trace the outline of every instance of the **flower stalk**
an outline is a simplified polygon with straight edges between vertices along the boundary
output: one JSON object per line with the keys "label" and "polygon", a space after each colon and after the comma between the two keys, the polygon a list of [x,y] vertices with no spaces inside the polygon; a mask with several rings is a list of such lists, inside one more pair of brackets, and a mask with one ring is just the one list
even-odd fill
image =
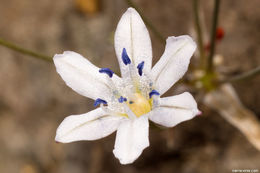
{"label": "flower stalk", "polygon": [[236,82],[240,82],[246,80],[247,80],[256,76],[260,74],[260,66],[257,67],[249,71],[233,77],[229,78],[231,79],[227,79],[220,81],[220,83],[224,83],[231,82],[231,83]]}
{"label": "flower stalk", "polygon": [[32,57],[40,59],[45,61],[52,62],[52,58],[48,56],[41,54],[38,53],[24,48],[18,46],[12,43],[7,41],[0,38],[0,45],[1,45],[8,48],[20,53],[31,56]]}
{"label": "flower stalk", "polygon": [[207,72],[209,72],[213,70],[213,57],[215,53],[216,34],[217,29],[218,21],[219,12],[220,0],[215,0],[214,7],[213,17],[213,21],[211,30],[211,34],[210,49],[209,58],[208,56]]}
{"label": "flower stalk", "polygon": [[205,56],[203,40],[202,29],[201,29],[199,13],[199,2],[201,1],[197,0],[193,0],[193,9],[195,25],[195,28],[197,36],[199,52],[200,59],[200,63],[201,67],[204,67],[205,65]]}

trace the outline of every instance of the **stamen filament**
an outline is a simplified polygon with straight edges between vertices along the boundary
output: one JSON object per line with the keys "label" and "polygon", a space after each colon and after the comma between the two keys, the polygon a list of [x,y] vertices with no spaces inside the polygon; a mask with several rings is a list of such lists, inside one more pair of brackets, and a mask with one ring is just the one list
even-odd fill
{"label": "stamen filament", "polygon": [[126,113],[130,119],[133,119],[138,118],[136,116],[128,106],[125,102],[124,104],[124,108]]}
{"label": "stamen filament", "polygon": [[129,76],[131,79],[133,83],[133,84],[135,87],[136,92],[140,91],[139,90],[138,84],[139,85],[138,79],[138,75],[136,73],[136,69],[133,63],[131,63],[131,61],[129,57],[125,48],[123,48],[122,55],[122,59],[124,64],[127,65],[129,64],[128,69],[129,67]]}
{"label": "stamen filament", "polygon": [[105,112],[110,115],[117,116],[123,116],[127,118],[129,117],[125,114],[116,112],[110,109],[106,106],[105,107],[102,103],[101,106],[100,106],[104,112]]}

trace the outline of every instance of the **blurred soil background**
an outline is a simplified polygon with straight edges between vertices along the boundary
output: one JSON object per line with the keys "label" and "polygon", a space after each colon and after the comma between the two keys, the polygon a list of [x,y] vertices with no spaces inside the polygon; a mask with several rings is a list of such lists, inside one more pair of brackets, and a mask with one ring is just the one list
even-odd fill
{"label": "blurred soil background", "polygon": [[[67,144],[59,144],[54,141],[56,129],[62,120],[68,115],[85,113],[93,109],[93,101],[77,94],[68,87],[58,75],[53,64],[36,59],[17,53],[6,48],[0,46],[0,173],[146,173],[230,173],[234,169],[260,169],[260,152],[256,150],[236,128],[231,125],[217,113],[200,104],[199,108],[203,111],[203,115],[170,129],[150,128],[150,145],[135,163],[127,166],[121,165],[112,153],[114,142],[115,134],[97,141],[86,141]],[[113,43],[113,35],[118,21],[128,6],[124,0],[100,0],[98,8],[91,8],[87,10],[82,2],[71,0],[58,1],[48,0],[0,0],[0,37],[27,48],[52,56],[56,53],[61,53],[66,50],[73,50],[83,55],[100,67],[109,67],[119,74],[119,69],[115,55]],[[224,55],[223,68],[230,74],[238,74],[254,68],[260,65],[259,33],[260,23],[259,0],[223,0],[221,6],[219,24],[225,31],[225,37],[217,46],[217,53]],[[163,36],[190,34],[193,24],[192,1],[170,0],[135,0],[136,4],[140,7],[143,13],[158,29]],[[248,81],[238,83],[234,85],[243,104],[254,112],[260,119],[260,94],[259,89],[260,77]],[[164,49],[164,45],[150,32],[153,47],[154,63],[159,59]],[[205,13],[206,27],[210,29],[210,17],[212,13],[213,1],[201,0],[202,8]],[[178,94],[181,86],[179,82],[167,95]]]}

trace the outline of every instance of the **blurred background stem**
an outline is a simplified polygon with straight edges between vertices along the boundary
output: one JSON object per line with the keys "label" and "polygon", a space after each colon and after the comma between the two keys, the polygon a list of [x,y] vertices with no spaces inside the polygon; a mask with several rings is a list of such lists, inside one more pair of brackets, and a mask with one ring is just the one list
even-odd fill
{"label": "blurred background stem", "polygon": [[50,62],[52,62],[52,58],[49,56],[48,56],[41,54],[38,53],[24,48],[18,46],[12,43],[7,41],[0,38],[0,45],[1,45],[8,48],[21,53],[27,55],[28,55],[32,57],[36,58]]}
{"label": "blurred background stem", "polygon": [[144,22],[150,29],[158,39],[161,43],[165,44],[165,40],[166,40],[164,36],[156,29],[158,28],[155,28],[153,24],[144,16],[142,12],[132,0],[126,0],[127,4],[131,7],[135,8],[135,9],[140,15]]}
{"label": "blurred background stem", "polygon": [[231,79],[222,80],[221,83],[232,82],[238,82],[242,81],[255,77],[260,74],[260,66],[256,67],[256,68],[249,71],[236,76],[229,78]]}
{"label": "blurred background stem", "polygon": [[[195,27],[198,40],[199,51],[200,55],[200,63],[201,67],[203,67],[205,63],[205,55],[203,39],[202,31],[200,21],[199,13],[199,9],[200,1],[198,0],[193,0],[193,10],[195,23]],[[219,10],[220,0],[215,0],[213,18],[212,29],[211,33],[210,52],[208,59],[207,73],[211,73],[212,72],[213,64],[213,58],[215,51],[216,31],[217,27]],[[8,48],[23,54],[36,58],[50,62],[52,62],[52,57],[35,52],[21,47],[14,44],[1,38],[0,39],[0,45],[1,45]],[[220,83],[235,82],[237,82],[249,79],[256,76],[260,74],[260,65],[259,67],[239,75],[232,77],[228,79],[221,80]],[[136,9],[147,25],[159,40],[163,43],[165,43],[165,38],[158,31],[147,19],[132,0],[126,0],[129,6],[130,6]]]}
{"label": "blurred background stem", "polygon": [[198,0],[193,0],[193,9],[195,25],[195,28],[197,36],[199,50],[200,62],[200,66],[201,68],[205,67],[205,56],[203,40],[202,29],[201,29],[199,13],[199,7],[200,1]]}
{"label": "blurred background stem", "polygon": [[210,49],[209,58],[208,56],[207,72],[212,72],[213,70],[213,57],[215,53],[215,46],[216,36],[216,32],[218,24],[218,16],[219,12],[220,0],[215,0],[214,4],[213,19],[211,31]]}

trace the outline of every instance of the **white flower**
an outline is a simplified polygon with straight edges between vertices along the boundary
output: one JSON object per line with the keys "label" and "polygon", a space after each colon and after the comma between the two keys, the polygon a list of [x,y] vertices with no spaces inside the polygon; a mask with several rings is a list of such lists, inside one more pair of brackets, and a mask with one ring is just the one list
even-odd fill
{"label": "white flower", "polygon": [[188,36],[170,37],[167,39],[165,51],[160,59],[155,66],[151,69],[152,61],[152,49],[149,34],[139,14],[133,8],[129,8],[123,15],[117,27],[115,34],[115,50],[119,63],[122,77],[121,78],[116,75],[108,68],[98,68],[79,54],[69,51],[54,56],[54,62],[58,72],[68,86],[80,94],[95,100],[94,106],[100,105],[100,107],[82,115],[72,115],[64,119],[58,128],[56,134],[56,141],[65,143],[83,140],[96,140],[107,136],[117,130],[115,145],[113,152],[115,157],[119,159],[121,164],[128,164],[134,162],[141,154],[144,149],[149,146],[149,124],[148,119],[163,126],[172,127],[179,123],[190,119],[199,113],[196,102],[192,96],[188,92],[175,96],[160,98],[172,85],[182,77],[187,70],[190,59],[196,48],[195,42]]}

